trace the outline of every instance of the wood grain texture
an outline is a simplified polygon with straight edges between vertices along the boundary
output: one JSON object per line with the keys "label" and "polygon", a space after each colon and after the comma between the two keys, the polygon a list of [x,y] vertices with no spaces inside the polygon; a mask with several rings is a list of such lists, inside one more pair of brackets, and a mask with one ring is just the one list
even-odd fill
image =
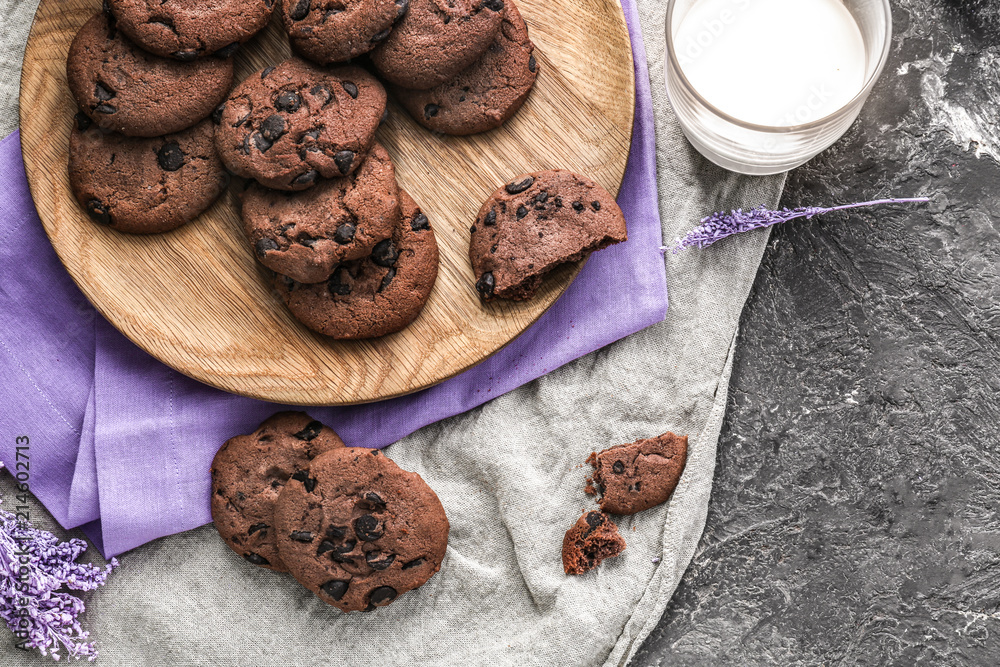
{"label": "wood grain texture", "polygon": [[[39,215],[57,254],[85,295],[112,324],[148,353],[186,375],[226,391],[272,401],[303,405],[332,405],[374,401],[405,394],[434,385],[483,361],[530,326],[565,290],[582,265],[566,266],[549,277],[536,297],[528,303],[479,303],[468,258],[469,229],[482,202],[499,186],[519,173],[562,167],[585,174],[617,194],[629,153],[634,109],[634,77],[629,38],[621,8],[614,0],[518,0],[542,67],[536,87],[520,112],[502,128],[486,134],[461,138],[434,135],[421,128],[394,104],[378,137],[393,157],[399,182],[427,212],[437,236],[442,259],[437,283],[421,316],[404,331],[372,341],[336,342],[312,332],[294,320],[270,289],[270,273],[255,261],[242,232],[235,186],[197,220],[171,233],[148,237],[132,237],[94,224],[76,204],[67,181],[68,141],[76,108],[66,85],[65,59],[75,31],[100,8],[100,0],[41,0],[29,38],[21,82],[20,117],[23,154],[30,187]],[[286,38],[276,23],[244,47],[237,59],[237,80],[290,55]]]}

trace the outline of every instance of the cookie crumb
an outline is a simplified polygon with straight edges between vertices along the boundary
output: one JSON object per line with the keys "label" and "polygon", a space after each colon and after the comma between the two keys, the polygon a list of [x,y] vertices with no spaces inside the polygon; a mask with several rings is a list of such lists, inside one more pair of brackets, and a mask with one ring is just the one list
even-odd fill
{"label": "cookie crumb", "polygon": [[598,566],[603,560],[620,555],[626,547],[625,540],[619,535],[617,526],[608,516],[598,511],[586,511],[576,523],[567,532],[564,538],[562,553],[564,572],[569,575],[583,574]]}

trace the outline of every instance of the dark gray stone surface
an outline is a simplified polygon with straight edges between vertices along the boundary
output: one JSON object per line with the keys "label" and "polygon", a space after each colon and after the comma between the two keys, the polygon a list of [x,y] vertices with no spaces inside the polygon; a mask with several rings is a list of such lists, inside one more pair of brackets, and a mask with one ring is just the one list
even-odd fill
{"label": "dark gray stone surface", "polygon": [[696,555],[662,621],[633,665],[965,665],[1000,665],[1000,235],[1000,1],[902,0],[893,3],[896,38],[891,62],[859,121],[838,145],[791,175],[783,202],[788,206],[842,203],[892,196],[933,195],[933,205],[837,214],[775,230],[744,314],[706,531]]}

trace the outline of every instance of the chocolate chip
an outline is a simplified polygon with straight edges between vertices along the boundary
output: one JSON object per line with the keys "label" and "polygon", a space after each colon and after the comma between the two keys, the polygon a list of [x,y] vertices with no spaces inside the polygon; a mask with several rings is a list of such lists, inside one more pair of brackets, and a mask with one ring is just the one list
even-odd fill
{"label": "chocolate chip", "polygon": [[339,580],[334,580],[321,585],[321,590],[327,595],[334,600],[337,601],[341,600],[347,592],[349,585],[349,581]]}
{"label": "chocolate chip", "polygon": [[275,102],[275,107],[280,111],[289,113],[293,113],[300,108],[302,100],[300,96],[294,91],[283,91],[277,98]]}
{"label": "chocolate chip", "polygon": [[351,171],[355,157],[355,153],[348,150],[344,150],[339,152],[334,156],[334,160],[341,174],[346,175]]}
{"label": "chocolate chip", "polygon": [[318,179],[319,173],[315,170],[310,170],[295,177],[290,183],[294,186],[311,185]]}
{"label": "chocolate chip", "polygon": [[491,209],[487,215],[485,216],[483,224],[486,226],[494,226],[496,223],[497,214],[495,209]]}
{"label": "chocolate chip", "polygon": [[331,276],[327,283],[328,289],[331,295],[345,296],[351,294],[351,286],[342,280],[342,276],[347,270],[339,266]]}
{"label": "chocolate chip", "polygon": [[278,250],[279,246],[277,242],[270,238],[263,238],[255,243],[255,252],[259,259],[263,259],[268,251]]}
{"label": "chocolate chip", "polygon": [[377,605],[388,604],[396,598],[398,594],[394,588],[387,586],[381,586],[372,591],[369,599],[372,604]]}
{"label": "chocolate chip", "polygon": [[157,161],[159,165],[163,170],[172,172],[180,169],[184,163],[185,155],[177,142],[170,142],[165,144],[157,151]]}
{"label": "chocolate chip", "polygon": [[348,556],[349,553],[354,550],[357,543],[356,540],[347,540],[345,543],[339,546],[335,547],[331,554],[331,559],[336,562],[345,563],[353,562],[354,557]]}
{"label": "chocolate chip", "polygon": [[393,554],[389,554],[385,557],[381,552],[375,551],[370,551],[365,554],[365,559],[368,566],[377,571],[381,571],[390,567],[395,560],[396,556]]}
{"label": "chocolate chip", "polygon": [[511,195],[515,195],[525,191],[532,186],[534,182],[534,178],[529,176],[520,181],[511,183],[506,186],[507,193]]}
{"label": "chocolate chip", "polygon": [[249,118],[252,112],[248,112],[246,115],[236,121],[231,127],[237,128],[243,125]]}
{"label": "chocolate chip", "polygon": [[269,76],[275,69],[275,67],[273,66],[269,66],[263,70],[261,74],[261,78],[262,80]]}
{"label": "chocolate chip", "polygon": [[582,212],[584,210],[584,206],[581,202],[577,201],[572,203],[572,208],[578,213]]}
{"label": "chocolate chip", "polygon": [[404,564],[401,569],[406,570],[411,568],[416,567],[424,563],[426,561],[422,556],[418,558]]}
{"label": "chocolate chip", "polygon": [[352,82],[348,81],[343,81],[341,85],[346,92],[354,99],[357,99],[359,95],[359,90],[356,84]]}
{"label": "chocolate chip", "polygon": [[310,543],[313,541],[314,537],[312,533],[308,531],[292,531],[289,536],[291,540],[306,543]]}
{"label": "chocolate chip", "polygon": [[321,131],[320,129],[313,129],[304,133],[300,141],[300,143],[304,142],[308,138],[314,141],[318,141]]}
{"label": "chocolate chip", "polygon": [[440,108],[437,104],[427,104],[424,110],[425,118],[429,119],[438,115]]}
{"label": "chocolate chip", "polygon": [[634,486],[635,491],[637,492],[641,491],[641,481],[637,481]]}
{"label": "chocolate chip", "polygon": [[272,142],[277,140],[286,133],[286,123],[282,116],[274,114],[267,118],[261,123],[260,130],[262,136]]}
{"label": "chocolate chip", "polygon": [[322,423],[316,420],[312,420],[302,430],[294,434],[294,437],[300,440],[310,441],[316,438],[320,433],[323,427]]}
{"label": "chocolate chip", "polygon": [[311,493],[315,488],[317,481],[315,478],[310,478],[307,471],[298,470],[291,477],[291,479],[302,482],[306,491]]}
{"label": "chocolate chip", "polygon": [[322,105],[326,106],[334,97],[329,88],[324,84],[318,84],[310,89],[310,94],[323,100]]}
{"label": "chocolate chip", "polygon": [[537,63],[533,54],[529,58],[528,68],[531,73],[535,72],[537,68]]}
{"label": "chocolate chip", "polygon": [[592,511],[587,514],[586,518],[586,522],[591,528],[595,528],[605,523],[605,518],[600,512]]}
{"label": "chocolate chip", "polygon": [[100,201],[96,199],[90,199],[86,205],[86,211],[91,218],[100,224],[105,225],[112,225],[113,223],[108,207]]}
{"label": "chocolate chip", "polygon": [[331,538],[336,539],[341,539],[345,537],[347,533],[347,528],[332,525],[327,528],[326,535]]}
{"label": "chocolate chip", "polygon": [[[343,11],[342,9],[334,8],[329,10],[324,14],[323,18],[323,22],[325,22],[333,16],[337,15]],[[302,30],[308,34],[312,32],[312,26],[308,26]]]}
{"label": "chocolate chip", "polygon": [[95,84],[95,98],[100,101],[107,101],[112,99],[116,96],[116,92],[112,90],[100,82]]}
{"label": "chocolate chip", "polygon": [[600,211],[601,209],[601,203],[598,201],[592,201],[591,205],[594,211]]}
{"label": "chocolate chip", "polygon": [[523,206],[519,206],[516,213],[518,220],[523,219],[528,213],[528,209]]}
{"label": "chocolate chip", "polygon": [[397,273],[397,268],[390,268],[385,276],[381,282],[379,287],[376,293],[381,293],[388,288],[392,281],[395,277]]}
{"label": "chocolate chip", "polygon": [[78,112],[74,118],[78,129],[82,132],[87,130],[92,124],[92,119],[88,116],[82,112]]}
{"label": "chocolate chip", "polygon": [[308,14],[310,10],[310,0],[299,0],[294,6],[289,13],[289,17],[293,20],[298,21],[303,20]]}
{"label": "chocolate chip", "polygon": [[353,223],[347,222],[338,226],[334,235],[334,240],[339,244],[343,245],[349,243],[354,239],[356,232],[356,227]]}
{"label": "chocolate chip", "polygon": [[212,121],[216,126],[220,125],[222,121],[222,117],[225,111],[227,103],[223,102],[214,110],[211,116]]}
{"label": "chocolate chip", "polygon": [[620,474],[624,473],[625,467],[622,461],[615,461],[612,467],[613,472],[616,474]]}
{"label": "chocolate chip", "polygon": [[332,551],[336,548],[336,545],[332,542],[328,540],[322,540],[317,550],[317,557],[325,553]]}
{"label": "chocolate chip", "polygon": [[383,41],[388,37],[391,32],[391,28],[388,28],[374,35],[371,39],[371,43],[379,43]]}
{"label": "chocolate chip", "polygon": [[260,566],[271,564],[267,559],[255,553],[249,553],[244,555],[244,558],[251,563]]}
{"label": "chocolate chip", "polygon": [[255,133],[253,137],[254,144],[259,151],[263,153],[269,150],[273,146],[273,142],[268,139],[261,134]]}
{"label": "chocolate chip", "polygon": [[216,56],[224,58],[228,58],[234,55],[238,52],[241,46],[240,42],[233,42],[228,45],[223,47],[215,52]]}
{"label": "chocolate chip", "polygon": [[383,532],[380,528],[379,520],[374,516],[370,514],[364,514],[354,521],[354,526],[355,534],[363,541],[370,542],[378,539],[383,536]]}
{"label": "chocolate chip", "polygon": [[397,7],[397,15],[396,19],[397,21],[403,17],[407,12],[409,8],[409,0],[394,0]]}
{"label": "chocolate chip", "polygon": [[429,220],[427,216],[423,213],[419,213],[411,220],[411,231],[421,231],[430,229]]}
{"label": "chocolate chip", "polygon": [[394,246],[391,239],[387,239],[377,243],[373,250],[371,257],[373,262],[378,265],[384,267],[392,267],[397,261],[399,257],[398,252]]}
{"label": "chocolate chip", "polygon": [[476,283],[476,288],[481,298],[488,299],[492,297],[495,289],[495,280],[492,272],[485,272]]}
{"label": "chocolate chip", "polygon": [[475,234],[477,230],[477,226],[476,225],[472,225],[470,228],[470,233]]}
{"label": "chocolate chip", "polygon": [[386,508],[386,503],[379,494],[372,492],[367,492],[364,497],[364,500],[371,509],[378,511]]}
{"label": "chocolate chip", "polygon": [[540,192],[533,200],[538,204],[544,204],[548,199],[550,195],[546,192]]}
{"label": "chocolate chip", "polygon": [[183,62],[191,62],[197,59],[198,55],[197,50],[184,50],[182,51],[177,51],[172,54],[174,58]]}
{"label": "chocolate chip", "polygon": [[117,111],[116,107],[112,105],[106,103],[102,103],[94,106],[94,112],[108,115],[116,113]]}
{"label": "chocolate chip", "polygon": [[269,525],[265,523],[258,523],[253,525],[248,529],[247,534],[252,536],[255,532],[259,532],[266,531],[269,527]]}
{"label": "chocolate chip", "polygon": [[504,9],[504,4],[502,0],[484,0],[483,5],[487,8],[498,13]]}

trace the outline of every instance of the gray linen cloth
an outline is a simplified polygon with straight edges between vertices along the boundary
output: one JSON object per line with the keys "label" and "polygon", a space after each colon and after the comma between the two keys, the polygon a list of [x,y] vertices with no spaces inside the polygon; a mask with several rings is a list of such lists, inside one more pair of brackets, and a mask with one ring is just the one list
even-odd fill
{"label": "gray linen cloth", "polygon": [[[386,450],[401,467],[420,473],[440,496],[451,521],[449,548],[442,569],[428,584],[375,613],[345,615],[321,602],[287,576],[256,568],[230,552],[211,526],[156,541],[126,554],[105,587],[88,595],[84,623],[101,650],[100,665],[261,665],[316,664],[334,659],[348,665],[625,665],[657,622],[695,551],[704,527],[739,318],[766,242],[767,233],[754,233],[710,248],[665,257],[671,302],[666,321],[579,360],[475,410],[427,427]],[[671,502],[618,522],[629,548],[585,577],[566,577],[559,553],[565,531],[593,501],[582,493],[588,467],[582,464],[590,451],[668,431],[690,435],[690,458]],[[784,177],[748,178],[722,171],[701,158],[684,139],[669,106],[663,83],[665,1],[639,0],[639,10],[649,58],[656,122],[660,198],[664,239],[671,242],[711,211],[758,204],[777,205]],[[0,132],[14,130],[20,60],[36,0],[4,0],[0,53]],[[10,635],[0,629],[0,665],[42,664],[49,661],[12,649]],[[4,473],[0,493],[12,498],[12,479]],[[35,524],[52,525],[41,509],[34,511]]]}

